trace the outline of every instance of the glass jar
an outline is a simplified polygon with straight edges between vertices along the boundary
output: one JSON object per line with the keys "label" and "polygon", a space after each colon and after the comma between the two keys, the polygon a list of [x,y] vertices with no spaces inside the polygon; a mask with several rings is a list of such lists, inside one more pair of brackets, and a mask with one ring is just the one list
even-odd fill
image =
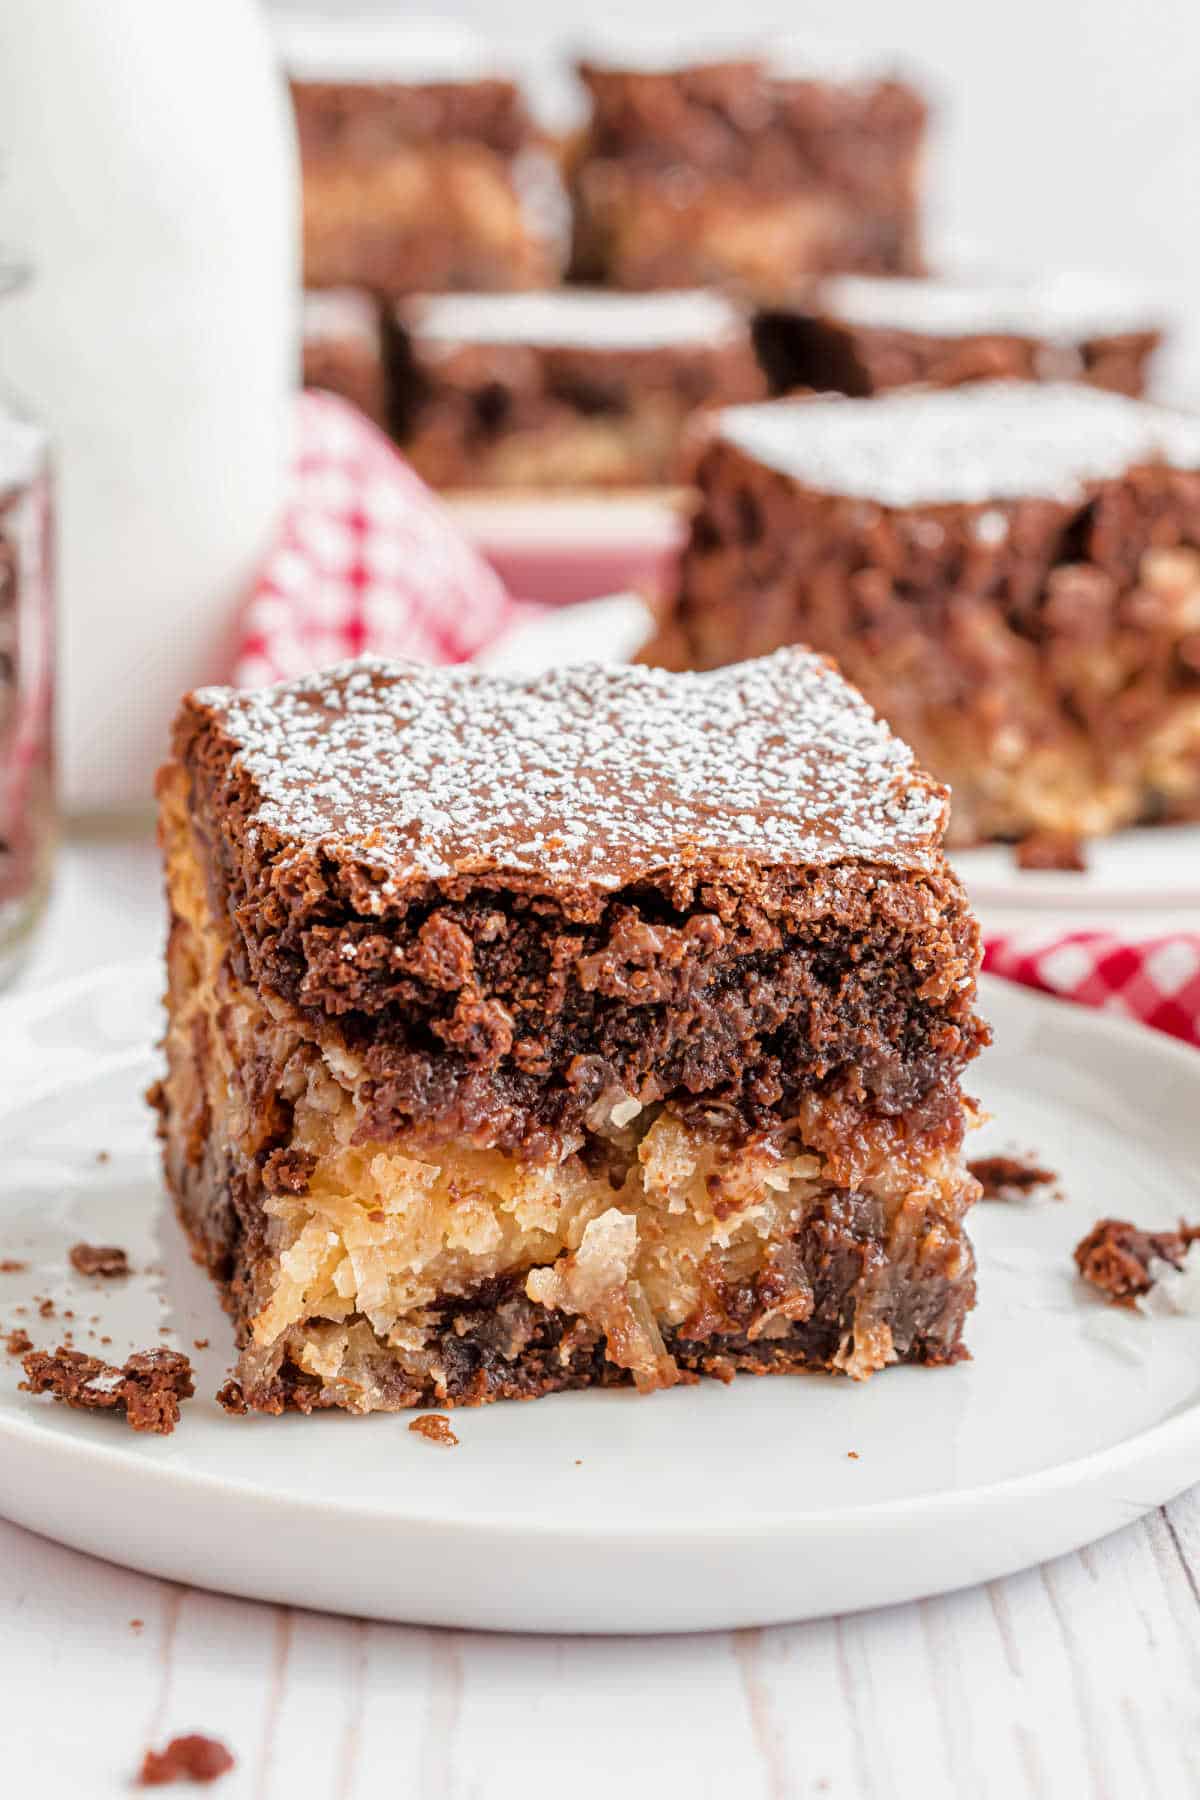
{"label": "glass jar", "polygon": [[[53,751],[54,633],[51,478],[47,434],[11,396],[0,389],[0,986],[10,980],[31,940],[48,898],[56,830]],[[10,292],[22,279],[12,270],[0,270],[0,295]]]}

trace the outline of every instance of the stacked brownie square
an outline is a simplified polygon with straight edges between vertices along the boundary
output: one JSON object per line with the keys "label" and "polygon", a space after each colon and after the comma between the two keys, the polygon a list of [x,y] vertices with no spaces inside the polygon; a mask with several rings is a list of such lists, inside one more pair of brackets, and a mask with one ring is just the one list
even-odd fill
{"label": "stacked brownie square", "polygon": [[923,97],[905,80],[871,65],[826,67],[789,49],[766,55],[730,51],[688,63],[677,49],[659,57],[593,57],[577,65],[590,102],[590,119],[570,162],[575,224],[573,265],[576,277],[634,289],[732,283],[761,296],[787,295],[799,277],[837,269],[892,273],[920,269],[918,173],[927,115]]}
{"label": "stacked brownie square", "polygon": [[281,54],[291,81],[302,158],[305,280],[309,287],[357,286],[385,295],[456,288],[499,289],[538,287],[558,278],[565,244],[558,176],[516,83],[474,33],[435,21],[346,21],[297,15],[278,28]]}
{"label": "stacked brownie square", "polygon": [[240,1339],[236,1406],[363,1411],[535,1395],[563,1388],[630,1382],[647,1391],[703,1376],[818,1368],[864,1377],[890,1363],[955,1361],[975,1284],[963,1217],[977,1191],[960,1154],[969,1113],[959,1078],[987,1035],[973,1011],[979,933],[940,847],[948,799],[827,662],[791,650],[708,676],[619,667],[571,669],[527,682],[366,660],[256,694],[204,689],[185,702],[159,790],[170,909],[167,1075],[160,1098],[167,1179],[196,1252],[221,1284]]}
{"label": "stacked brownie square", "polygon": [[701,497],[661,637],[649,654],[670,664],[710,668],[799,640],[829,654],[953,793],[952,842],[1048,833],[1088,836],[1140,821],[1200,818],[1200,421],[1080,385],[1001,382],[942,391],[770,402],[721,414],[696,471]]}
{"label": "stacked brownie square", "polygon": [[1064,273],[1025,280],[908,279],[849,276],[829,278],[798,303],[762,310],[754,325],[757,344],[774,393],[803,389],[838,391],[858,398],[908,385],[954,386],[989,379],[1076,380],[1138,398],[1144,393],[1151,357],[1163,338],[1160,308],[1144,294],[1120,282],[1095,275]]}
{"label": "stacked brownie square", "polygon": [[758,399],[766,394],[745,314],[713,292],[627,294],[567,289],[535,294],[441,296],[397,306],[392,317],[393,420],[399,441],[416,469],[435,486],[539,489],[656,485],[683,479],[690,422],[701,409]]}
{"label": "stacked brownie square", "polygon": [[390,408],[382,319],[378,301],[360,289],[310,290],[304,297],[302,320],[302,370],[304,387],[327,390],[345,399],[379,427],[388,429]]}

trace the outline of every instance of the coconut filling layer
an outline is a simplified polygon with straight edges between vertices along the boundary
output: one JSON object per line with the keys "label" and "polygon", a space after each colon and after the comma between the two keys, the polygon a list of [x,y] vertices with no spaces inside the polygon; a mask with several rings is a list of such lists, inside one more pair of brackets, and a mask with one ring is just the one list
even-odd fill
{"label": "coconut filling layer", "polygon": [[[253,1296],[244,1374],[262,1380],[286,1357],[327,1387],[372,1388],[381,1349],[415,1382],[439,1384],[439,1343],[452,1323],[456,1298],[466,1306],[491,1284],[581,1322],[605,1340],[605,1356],[649,1389],[679,1378],[662,1333],[700,1340],[713,1334],[714,1298],[758,1284],[752,1313],[732,1327],[751,1339],[780,1337],[813,1312],[813,1289],[794,1245],[814,1206],[848,1183],[831,1153],[806,1147],[822,1137],[821,1103],[769,1136],[734,1146],[713,1126],[610,1090],[586,1121],[588,1130],[552,1164],[531,1165],[493,1149],[354,1141],[364,1113],[362,1067],[340,1047],[313,1043],[284,1002],[243,988],[230,973],[225,940],[208,909],[189,833],[168,830],[172,928],[167,1153],[178,1193],[187,1189],[182,1163],[217,1154],[256,1183],[263,1228],[244,1249],[240,1280]],[[970,1265],[959,1222],[976,1191],[954,1144],[907,1145],[894,1122],[855,1167],[854,1190],[878,1204],[883,1252],[857,1286],[853,1318],[833,1360],[849,1374],[862,1377],[896,1358],[890,1328],[879,1315],[893,1302],[899,1270],[933,1267],[952,1280]],[[291,1123],[283,1142],[264,1125],[264,1094],[277,1097]],[[287,1175],[272,1181],[272,1158],[280,1156]]]}

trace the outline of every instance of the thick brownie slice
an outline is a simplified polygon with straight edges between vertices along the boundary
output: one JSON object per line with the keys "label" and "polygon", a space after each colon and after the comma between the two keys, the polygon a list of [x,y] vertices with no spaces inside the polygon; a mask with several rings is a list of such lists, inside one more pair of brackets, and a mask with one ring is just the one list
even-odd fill
{"label": "thick brownie slice", "polygon": [[569,289],[534,294],[441,296],[396,307],[391,362],[397,433],[413,465],[440,487],[482,486],[523,488],[656,485],[682,479],[686,469],[688,428],[701,408],[761,398],[767,390],[754,353],[747,316],[728,301],[706,290],[636,295]]}
{"label": "thick brownie slice", "polygon": [[386,296],[451,288],[502,289],[540,286],[558,277],[566,248],[565,203],[557,168],[511,76],[484,40],[450,22],[295,16],[277,23],[281,54],[290,78],[300,142],[303,182],[304,275],[308,287],[361,287]]}
{"label": "thick brownie slice", "polygon": [[1151,299],[1125,285],[1097,276],[1065,274],[1022,281],[992,282],[846,276],[826,280],[795,304],[764,310],[755,321],[756,340],[774,391],[831,390],[861,397],[908,385],[952,386],[1000,378],[1051,381],[1076,380],[1134,397],[1144,394],[1151,357],[1162,341],[1162,317]]}
{"label": "thick brownie slice", "polygon": [[766,54],[747,52],[691,62],[677,46],[672,56],[591,58],[578,65],[591,105],[591,118],[572,155],[570,177],[575,210],[573,269],[578,277],[632,288],[677,287],[732,281],[761,296],[787,295],[799,277],[838,269],[888,273],[919,271],[919,171],[926,121],[926,104],[910,82],[870,63],[831,67],[794,49]]}
{"label": "thick brownie slice", "polygon": [[939,848],[947,798],[824,660],[796,650],[711,676],[586,667],[519,684],[469,672],[362,661],[258,694],[206,689],[185,701],[159,791],[170,906],[168,1072],[160,1097],[167,1178],[196,1251],[223,1286],[241,1344],[239,1405],[371,1409],[468,1402],[630,1379],[646,1390],[704,1374],[824,1367],[862,1377],[892,1361],[952,1362],[975,1287],[963,1216],[978,1189],[963,1165],[961,1073],[987,1034],[973,1012],[978,930]]}
{"label": "thick brownie slice", "polygon": [[671,664],[710,668],[801,640],[830,655],[953,793],[952,841],[1024,837],[1033,831],[1092,836],[1140,820],[1200,817],[1200,421],[1081,385],[996,383],[939,392],[774,402],[721,414],[696,474],[702,497],[659,642],[648,654]]}

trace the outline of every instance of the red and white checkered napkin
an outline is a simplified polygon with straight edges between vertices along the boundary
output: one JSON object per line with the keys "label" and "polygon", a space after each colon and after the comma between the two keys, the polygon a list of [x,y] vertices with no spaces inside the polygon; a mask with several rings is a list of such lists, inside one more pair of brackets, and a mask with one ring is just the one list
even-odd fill
{"label": "red and white checkered napkin", "polygon": [[1140,920],[1132,916],[1118,928],[1065,930],[1061,917],[998,932],[986,932],[985,968],[995,974],[1073,1001],[1133,1018],[1195,1045],[1200,1045],[1200,926],[1153,930],[1153,914]]}
{"label": "red and white checkered napkin", "polygon": [[463,538],[445,507],[397,454],[388,440],[355,409],[331,395],[307,392],[300,397],[297,442],[289,503],[278,539],[245,609],[233,677],[238,686],[255,686],[292,677],[367,651],[436,664],[467,661],[536,609],[513,600],[491,568]]}
{"label": "red and white checkered napkin", "polygon": [[[480,654],[518,623],[544,610],[512,599],[488,564],[466,542],[446,508],[412,472],[385,438],[356,411],[331,395],[302,395],[292,495],[283,529],[246,609],[234,676],[241,686],[285,679],[367,650],[434,663],[462,662]],[[1126,1014],[1200,1045],[1200,928],[1153,931],[1135,920],[1117,930],[1065,930],[1060,919],[988,932],[986,966],[994,973],[1079,1002]]]}

